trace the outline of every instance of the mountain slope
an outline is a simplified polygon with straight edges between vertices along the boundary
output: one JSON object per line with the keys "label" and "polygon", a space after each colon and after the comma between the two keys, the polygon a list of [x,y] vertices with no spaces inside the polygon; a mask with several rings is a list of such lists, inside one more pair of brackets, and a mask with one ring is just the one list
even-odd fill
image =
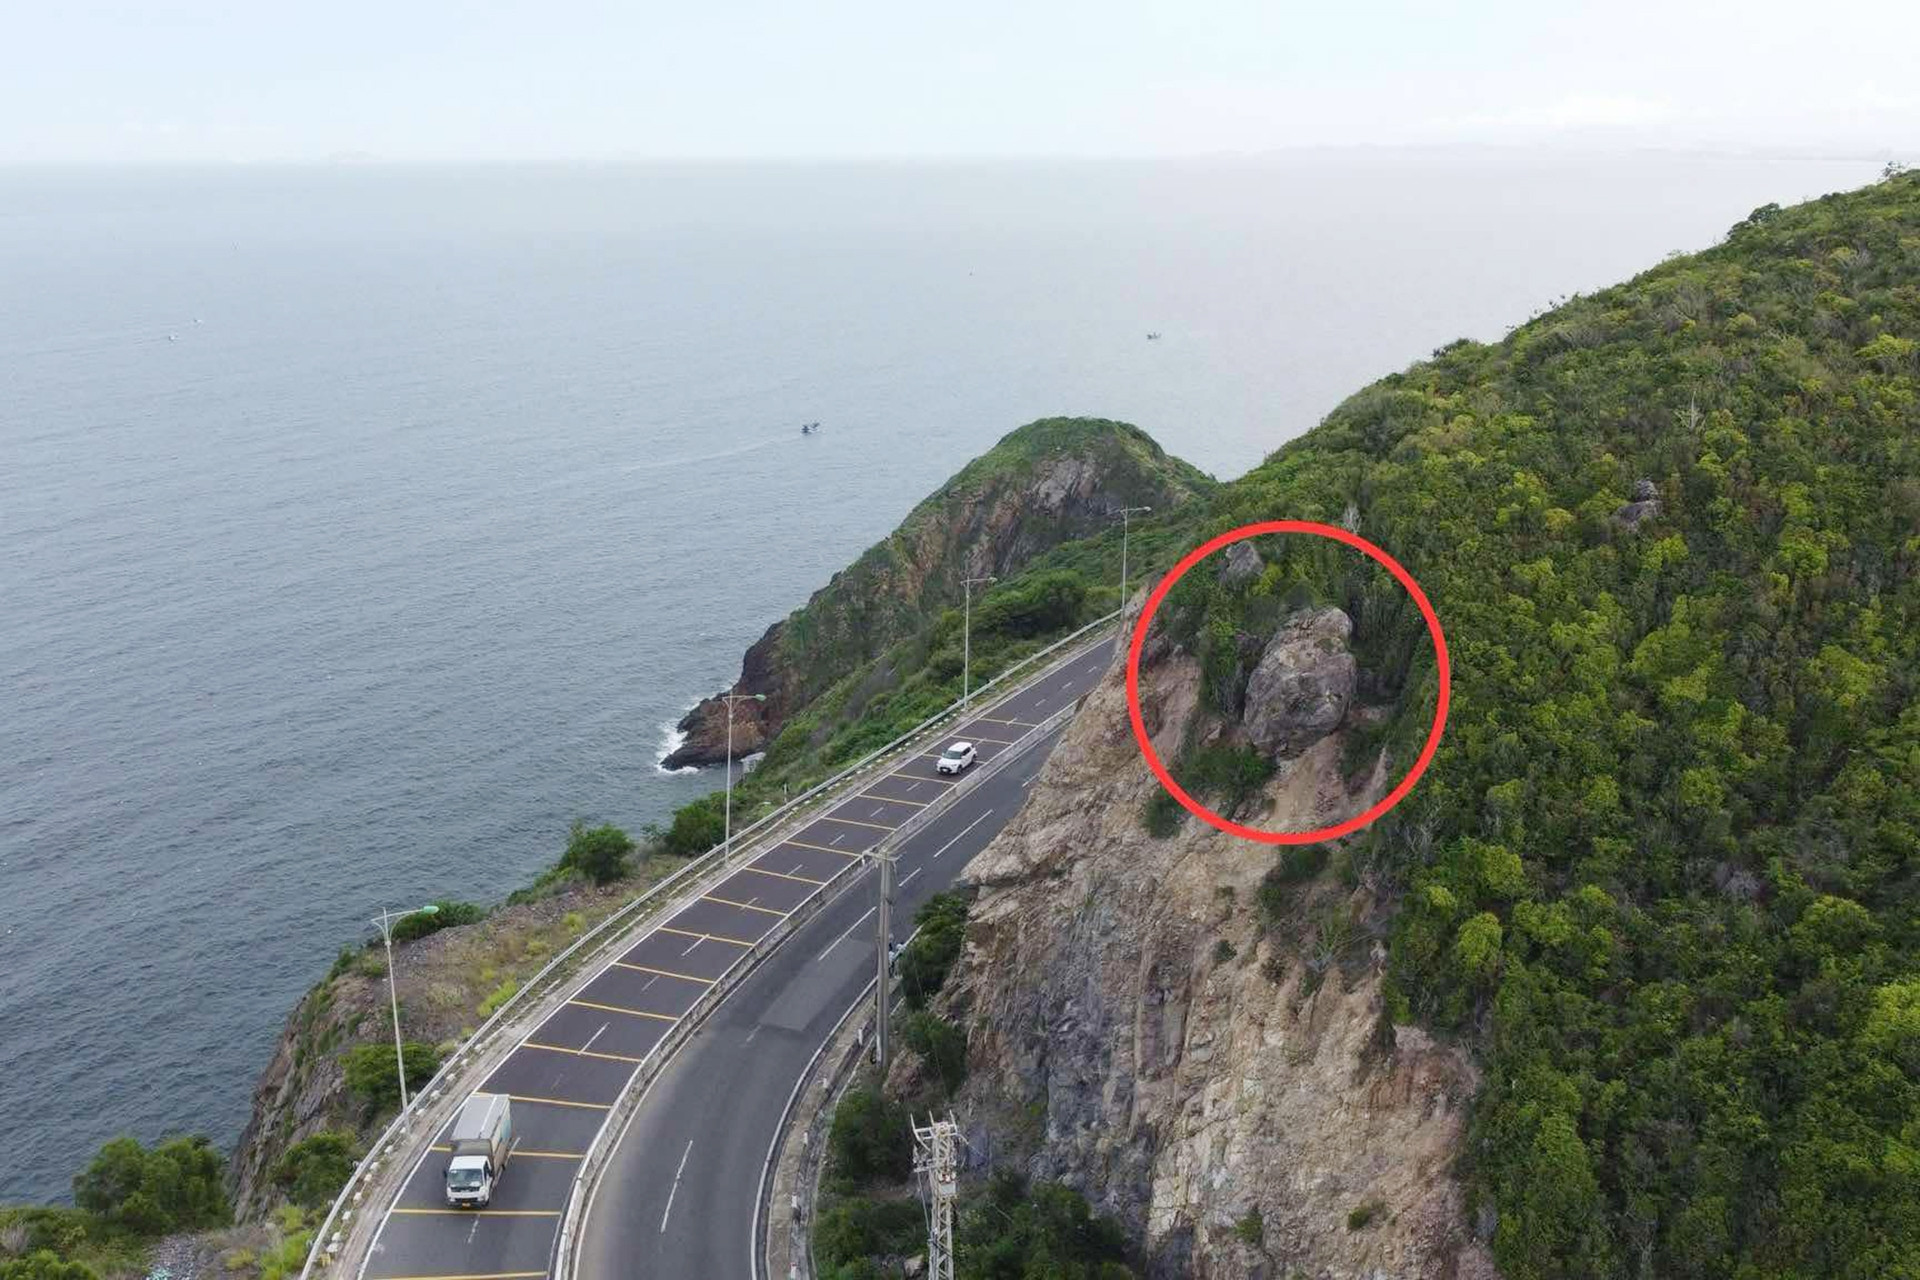
{"label": "mountain slope", "polygon": [[[1130,936],[1180,940],[1178,965],[1133,964],[1101,930],[1035,923],[1129,870],[1150,837],[1115,820],[1138,801],[1144,765],[1119,764],[1103,833],[1016,823],[981,859],[986,888],[953,1008],[970,1023],[982,1109],[1045,1117],[1032,1161],[1131,1221],[1166,1273],[1251,1277],[1275,1266],[1345,1267],[1352,1241],[1281,1239],[1254,1246],[1217,1215],[1256,1207],[1269,1223],[1326,1221],[1353,1153],[1247,1155],[1192,1182],[1158,1182],[1204,1116],[1248,1105],[1240,1086],[1316,1087],[1285,1055],[1322,1052],[1280,1030],[1244,987],[1251,927],[1276,1006],[1328,1013],[1369,998],[1382,1024],[1380,1071],[1424,1070],[1416,1024],[1474,1051],[1483,1082],[1459,1154],[1463,1214],[1509,1277],[1920,1275],[1920,365],[1920,175],[1789,209],[1759,209],[1716,247],[1540,316],[1491,346],[1461,341],[1362,392],[1180,523],[1191,540],[1254,518],[1349,518],[1418,576],[1446,626],[1456,670],[1450,730],[1427,778],[1400,810],[1345,846],[1317,877],[1210,831],[1177,835],[1198,866],[1267,865],[1253,913],[1243,867],[1214,911],[1172,889],[1157,909],[1179,924],[1172,933],[1122,912]],[[1065,750],[1036,787],[1036,811],[1090,794]],[[1367,1255],[1385,1274],[1438,1274],[1453,1263],[1392,1251]],[[1166,1107],[1145,1107],[1140,1047],[1151,1043],[1155,1076],[1180,1081]],[[1411,681],[1395,711],[1402,728],[1422,716],[1432,689]],[[1217,1019],[1173,1017],[1225,992],[1243,1010]],[[1021,950],[990,927],[998,919],[1041,929]],[[1380,1206],[1389,1222],[1431,1207],[1416,1196]],[[1328,1105],[1372,1106],[1325,1078]],[[1329,985],[1299,1002],[1314,964]]]}
{"label": "mountain slope", "polygon": [[[774,624],[745,654],[741,677],[730,692],[765,695],[765,702],[736,705],[733,748],[736,756],[760,750],[796,712],[860,665],[934,622],[944,608],[960,606],[965,577],[1010,576],[1056,545],[1103,532],[1122,507],[1145,505],[1165,511],[1211,491],[1214,482],[1188,464],[1169,456],[1139,428],[1105,419],[1043,419],[1015,430],[918,504],[895,531],[838,574],[789,617]],[[669,768],[724,760],[727,705],[717,697],[701,701],[678,725],[686,740],[663,762]]]}

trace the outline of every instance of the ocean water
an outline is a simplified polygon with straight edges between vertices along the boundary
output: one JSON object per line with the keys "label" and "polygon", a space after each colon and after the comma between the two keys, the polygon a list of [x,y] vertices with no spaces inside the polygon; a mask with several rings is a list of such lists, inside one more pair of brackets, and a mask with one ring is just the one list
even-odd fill
{"label": "ocean water", "polygon": [[962,464],[1020,422],[1055,413],[1123,417],[1222,478],[1240,473],[1366,382],[1462,335],[1489,339],[1556,297],[1634,273],[1671,250],[1703,247],[1754,206],[1862,184],[1868,162],[1672,156],[1332,153],[1255,162],[857,167],[288,168],[0,172],[0,1111],[9,1125],[0,1201],[65,1197],[70,1176],[106,1137],[199,1131],[230,1144],[288,1007],[380,906],[502,895],[552,860],[576,815],[639,827],[713,783],[658,771],[665,724],[735,673],[740,651]]}

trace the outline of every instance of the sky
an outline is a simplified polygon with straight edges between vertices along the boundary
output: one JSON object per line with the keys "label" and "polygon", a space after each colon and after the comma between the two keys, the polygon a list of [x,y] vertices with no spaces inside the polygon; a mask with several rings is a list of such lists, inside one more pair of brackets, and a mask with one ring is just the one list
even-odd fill
{"label": "sky", "polygon": [[1389,3],[1264,0],[736,0],[666,6],[646,0],[338,0],[312,5],[276,0],[0,0],[0,163],[294,161],[353,156],[405,161],[692,158],[793,159],[1211,155],[1309,147],[1616,144],[1862,153],[1920,161],[1920,4],[1910,0],[1658,0]]}

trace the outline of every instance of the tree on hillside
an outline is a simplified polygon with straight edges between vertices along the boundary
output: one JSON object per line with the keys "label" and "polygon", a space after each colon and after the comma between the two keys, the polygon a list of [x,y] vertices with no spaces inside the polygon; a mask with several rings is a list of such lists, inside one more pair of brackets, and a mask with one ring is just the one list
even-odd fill
{"label": "tree on hillside", "polygon": [[159,1235],[178,1230],[194,1230],[226,1223],[230,1215],[224,1189],[224,1161],[205,1136],[176,1138],[150,1150],[131,1137],[116,1138],[104,1145],[86,1170],[74,1178],[75,1203],[111,1223],[142,1235]]}
{"label": "tree on hillside", "polygon": [[597,884],[603,885],[628,875],[630,868],[630,857],[636,846],[624,830],[609,824],[588,828],[582,820],[575,820],[570,829],[568,844],[559,864],[562,868],[575,871]]}

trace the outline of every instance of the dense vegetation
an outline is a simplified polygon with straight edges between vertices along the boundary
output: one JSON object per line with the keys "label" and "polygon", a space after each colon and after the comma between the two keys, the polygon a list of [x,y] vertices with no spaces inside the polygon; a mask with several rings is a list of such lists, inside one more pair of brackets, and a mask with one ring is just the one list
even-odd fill
{"label": "dense vegetation", "polygon": [[0,1280],[94,1280],[99,1274],[125,1271],[138,1265],[151,1241],[173,1232],[200,1230],[225,1225],[231,1217],[224,1186],[225,1162],[204,1136],[174,1138],[150,1148],[127,1136],[110,1140],[73,1182],[75,1207],[0,1208]]}
{"label": "dense vegetation", "polygon": [[1347,511],[1421,580],[1447,626],[1457,676],[1448,738],[1420,790],[1350,852],[1355,864],[1404,894],[1392,934],[1394,1012],[1470,1036],[1486,1061],[1467,1169],[1508,1277],[1920,1275],[1920,702],[1920,179],[1909,176],[1793,209],[1759,209],[1720,245],[1544,315],[1491,346],[1462,341],[1361,393],[1221,495],[1202,532],[1281,514],[1335,520]]}

